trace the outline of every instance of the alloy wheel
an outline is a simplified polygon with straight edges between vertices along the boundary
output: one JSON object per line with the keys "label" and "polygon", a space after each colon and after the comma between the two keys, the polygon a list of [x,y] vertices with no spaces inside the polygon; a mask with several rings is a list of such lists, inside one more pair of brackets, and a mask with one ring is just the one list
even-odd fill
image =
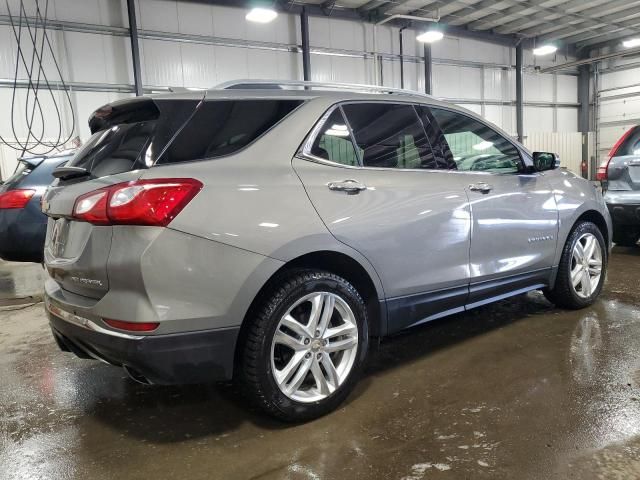
{"label": "alloy wheel", "polygon": [[602,249],[596,237],[590,233],[584,233],[576,242],[573,249],[572,256],[570,277],[572,286],[576,294],[582,298],[589,298],[597,288],[599,284],[602,272]]}
{"label": "alloy wheel", "polygon": [[320,401],[328,397],[344,383],[352,369],[358,350],[358,329],[354,314],[348,304],[338,295],[327,292],[315,292],[301,298],[293,304],[281,318],[275,332],[271,348],[271,361],[274,378],[281,392],[293,400],[305,403]]}

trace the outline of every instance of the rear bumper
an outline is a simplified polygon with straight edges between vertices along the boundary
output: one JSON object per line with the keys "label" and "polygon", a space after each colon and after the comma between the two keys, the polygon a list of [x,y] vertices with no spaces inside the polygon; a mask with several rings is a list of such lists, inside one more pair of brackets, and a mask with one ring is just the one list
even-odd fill
{"label": "rear bumper", "polygon": [[640,204],[625,204],[607,203],[607,207],[610,213],[614,225],[640,225]]}
{"label": "rear bumper", "polygon": [[231,379],[233,372],[234,354],[239,327],[161,335],[133,335],[107,330],[93,321],[73,315],[71,321],[53,313],[47,308],[50,325],[55,339],[62,351],[71,351],[81,358],[96,358],[112,365],[125,367],[137,376],[153,384],[174,384],[203,383]]}

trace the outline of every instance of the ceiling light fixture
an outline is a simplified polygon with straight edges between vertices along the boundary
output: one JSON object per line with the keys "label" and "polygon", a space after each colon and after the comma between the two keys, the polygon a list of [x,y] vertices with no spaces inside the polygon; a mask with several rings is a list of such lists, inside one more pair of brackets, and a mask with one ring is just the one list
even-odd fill
{"label": "ceiling light fixture", "polygon": [[268,8],[261,8],[257,7],[250,10],[245,16],[246,20],[253,22],[260,23],[268,23],[272,21],[277,17],[277,13],[275,10]]}
{"label": "ceiling light fixture", "polygon": [[557,47],[553,45],[543,45],[543,46],[536,48],[533,49],[533,54],[537,56],[542,56],[554,53],[557,51]]}
{"label": "ceiling light fixture", "polygon": [[627,40],[623,41],[623,46],[626,48],[632,48],[640,46],[640,38],[634,38]]}
{"label": "ceiling light fixture", "polygon": [[421,34],[416,37],[417,41],[424,43],[433,43],[442,40],[444,36],[442,31],[431,29]]}

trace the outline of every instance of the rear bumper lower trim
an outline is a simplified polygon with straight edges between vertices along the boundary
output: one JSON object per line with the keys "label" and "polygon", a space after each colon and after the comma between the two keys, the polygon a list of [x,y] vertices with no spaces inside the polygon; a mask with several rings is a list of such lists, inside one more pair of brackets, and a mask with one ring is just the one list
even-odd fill
{"label": "rear bumper lower trim", "polygon": [[107,335],[133,340],[141,340],[144,336],[135,335],[108,330],[98,325],[91,320],[74,314],[61,309],[54,305],[45,298],[45,305],[48,312],[53,315],[61,319],[74,324],[80,327]]}
{"label": "rear bumper lower trim", "polygon": [[58,311],[65,312],[61,309],[46,307],[53,334],[62,351],[70,351],[82,358],[95,358],[112,365],[125,367],[134,370],[154,384],[174,384],[205,383],[232,379],[235,349],[240,327],[160,335],[132,336],[104,329],[92,321],[67,312],[66,318],[62,318]]}

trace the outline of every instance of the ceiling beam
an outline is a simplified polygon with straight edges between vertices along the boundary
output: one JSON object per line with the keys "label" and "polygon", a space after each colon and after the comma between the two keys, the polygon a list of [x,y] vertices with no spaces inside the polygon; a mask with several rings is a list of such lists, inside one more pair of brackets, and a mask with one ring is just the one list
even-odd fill
{"label": "ceiling beam", "polygon": [[[587,12],[595,13],[598,7],[593,7],[590,9],[584,9],[584,0],[572,0],[562,4],[562,8],[548,7],[543,7],[539,4],[544,0],[537,0],[537,2],[526,2],[527,6],[527,10],[531,9],[538,12],[531,15],[523,15],[523,5],[515,5],[497,14],[488,16],[476,22],[469,23],[469,27],[475,29],[488,29],[496,27],[496,31],[502,33],[511,32],[509,33],[520,32],[524,26],[530,26],[534,22],[537,24],[546,24],[549,16],[554,15],[563,18],[572,14],[567,11],[578,8],[583,10],[573,14],[574,18],[572,21],[579,23],[585,21],[591,20],[591,18],[584,18]],[[631,4],[631,0],[614,0],[606,4],[606,8],[609,10],[616,7],[623,7]],[[506,16],[515,17],[513,20],[505,21]],[[636,4],[640,2],[634,1],[632,3]]]}
{"label": "ceiling beam", "polygon": [[[570,37],[582,32],[592,33],[596,36],[601,33],[608,33],[612,31],[611,25],[614,25],[613,29],[624,29],[637,23],[640,19],[619,20],[630,17],[640,15],[640,6],[632,6],[632,7],[619,11],[615,13],[599,17],[592,23],[598,23],[602,26],[597,27],[590,22],[583,22],[561,26],[549,27],[534,27],[520,31],[520,33],[527,36],[536,36],[539,40],[543,42]],[[590,14],[598,14],[598,9],[589,9]]]}
{"label": "ceiling beam", "polygon": [[361,13],[365,13],[384,5],[384,4],[391,3],[386,0],[371,0],[356,9]]}
{"label": "ceiling beam", "polygon": [[[531,18],[528,14],[523,20],[524,11],[522,5],[516,4],[508,8],[503,10],[498,13],[487,16],[477,21],[469,23],[469,28],[481,30],[488,30],[498,26],[503,27],[509,25],[524,25],[532,22]],[[572,0],[562,5],[564,9],[569,9],[582,6],[585,0]],[[537,0],[530,5],[535,5],[536,7],[530,6],[526,10],[533,10],[545,0]],[[508,17],[513,17],[513,19],[507,20]]]}
{"label": "ceiling beam", "polygon": [[[394,12],[397,8],[401,8],[408,3],[409,3],[413,0],[398,0],[396,1],[388,1],[383,5],[376,9],[376,14],[381,17],[387,14],[396,13],[405,13],[409,14],[409,12]],[[430,0],[432,1],[425,0],[422,5],[422,6],[417,9],[411,10],[414,12],[420,11],[430,6],[435,3],[443,3],[436,0]]]}
{"label": "ceiling beam", "polygon": [[568,13],[565,8],[549,7],[543,7],[539,6],[535,7],[528,2],[522,2],[522,5],[528,8],[535,8],[538,12],[524,18],[519,22],[515,22],[495,28],[496,33],[522,33],[522,22],[530,23],[537,20],[544,21],[561,19],[563,23],[576,22],[591,27],[596,27],[600,26],[604,23],[614,27],[620,27],[615,21],[604,21],[599,18],[593,18],[581,13]]}
{"label": "ceiling beam", "polygon": [[580,49],[589,48],[599,48],[605,46],[619,45],[623,39],[633,37],[635,38],[640,37],[640,18],[636,20],[636,27],[635,32],[632,36],[622,31],[616,31],[582,40],[578,38],[576,41],[576,47]]}
{"label": "ceiling beam", "polygon": [[[504,19],[502,12],[508,9],[509,5],[504,2],[489,0],[483,0],[478,3],[474,4],[472,8],[468,6],[454,13],[456,14],[451,16],[451,18],[447,17],[446,20],[449,24],[458,25],[468,24],[470,20],[474,21],[493,15],[499,15],[503,21]],[[502,9],[495,6],[501,4],[505,4]]]}
{"label": "ceiling beam", "polygon": [[590,64],[609,59],[628,56],[632,56],[640,54],[640,48],[629,49],[631,50],[612,52],[605,54],[569,62],[540,69],[540,73],[550,73],[568,69],[572,69],[578,66]]}
{"label": "ceiling beam", "polygon": [[[519,40],[517,37],[510,35],[496,35],[491,32],[476,32],[468,29],[462,26],[449,25],[443,22],[442,24],[445,28],[445,32],[449,35],[476,39],[482,41],[486,41],[507,46],[515,46]],[[449,6],[454,2],[448,2],[444,0],[427,1],[419,8],[408,12],[407,15],[423,17],[425,13],[432,14],[436,9],[441,13],[443,8]],[[370,19],[377,22],[392,14],[394,9],[386,10],[390,15],[379,15],[377,13],[373,15],[369,11]],[[408,2],[405,0],[400,0],[400,2],[393,2],[394,8]],[[410,22],[408,26],[414,26],[415,22]],[[380,13],[380,8],[375,11]],[[512,2],[517,0],[508,0]]]}

